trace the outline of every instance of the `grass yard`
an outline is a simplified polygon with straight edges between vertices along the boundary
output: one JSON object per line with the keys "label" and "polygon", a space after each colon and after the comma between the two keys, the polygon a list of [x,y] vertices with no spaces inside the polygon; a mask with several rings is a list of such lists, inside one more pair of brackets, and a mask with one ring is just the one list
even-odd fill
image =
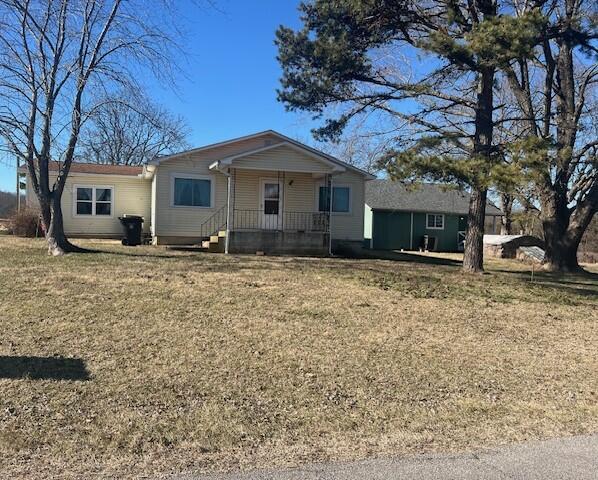
{"label": "grass yard", "polygon": [[81,242],[105,252],[73,255],[58,259],[45,256],[44,242],[3,236],[0,245],[0,475],[9,478],[89,478],[94,474],[126,478],[175,472],[291,465],[304,462],[435,451],[459,451],[501,444],[598,430],[598,275],[556,277],[537,273],[532,284],[526,265],[513,261],[489,261],[486,276],[464,276],[447,255],[433,265],[431,256],[403,256],[403,261],[281,258],[173,252],[154,247],[125,248],[113,243]]}

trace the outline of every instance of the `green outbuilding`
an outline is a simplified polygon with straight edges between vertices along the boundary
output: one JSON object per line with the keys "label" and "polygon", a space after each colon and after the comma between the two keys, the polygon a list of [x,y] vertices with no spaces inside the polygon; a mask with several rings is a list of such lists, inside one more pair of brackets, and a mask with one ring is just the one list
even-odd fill
{"label": "green outbuilding", "polygon": [[[469,202],[469,193],[446,185],[426,183],[408,186],[399,182],[379,179],[366,182],[366,201],[364,219],[364,236],[367,247],[379,250],[423,250],[453,252],[462,251],[467,227],[467,217]],[[497,233],[500,227],[500,219],[502,212],[489,201],[486,210],[486,233]]]}

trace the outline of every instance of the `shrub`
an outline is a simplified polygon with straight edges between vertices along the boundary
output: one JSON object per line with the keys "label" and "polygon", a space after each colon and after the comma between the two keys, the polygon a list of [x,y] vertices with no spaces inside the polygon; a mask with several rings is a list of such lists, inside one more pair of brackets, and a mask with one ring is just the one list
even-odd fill
{"label": "shrub", "polygon": [[11,233],[17,236],[28,237],[34,237],[43,236],[43,233],[38,211],[31,209],[24,209],[14,214],[10,219],[9,229]]}

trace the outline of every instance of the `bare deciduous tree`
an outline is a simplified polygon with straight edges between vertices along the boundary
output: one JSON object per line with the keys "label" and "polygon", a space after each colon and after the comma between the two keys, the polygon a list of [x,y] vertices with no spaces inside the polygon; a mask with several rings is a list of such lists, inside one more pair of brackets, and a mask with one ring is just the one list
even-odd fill
{"label": "bare deciduous tree", "polygon": [[535,2],[514,1],[517,15],[525,15],[531,8],[540,8],[546,20],[541,42],[534,57],[526,59],[520,58],[509,63],[504,70],[519,109],[518,122],[525,130],[528,143],[521,148],[521,155],[524,159],[523,166],[534,186],[534,194],[539,204],[546,248],[545,267],[553,271],[573,271],[578,269],[577,250],[584,233],[598,209],[598,137],[596,127],[595,87],[598,82],[598,67],[594,61],[598,50],[593,43],[598,37],[592,18],[596,19],[596,4],[586,0],[556,0]]}
{"label": "bare deciduous tree", "polygon": [[142,165],[159,155],[174,153],[189,147],[186,140],[189,130],[184,120],[171,114],[167,109],[153,103],[145,95],[134,95],[124,93],[114,98],[109,98],[95,109],[82,133],[77,158],[83,161],[103,164]]}
{"label": "bare deciduous tree", "polygon": [[[93,93],[114,91],[118,88],[134,88],[141,73],[151,70],[158,75],[171,71],[171,53],[175,46],[168,21],[170,4],[166,2],[134,0],[0,0],[0,136],[3,140],[3,147],[18,157],[27,166],[33,189],[38,199],[50,255],[58,255],[78,249],[65,237],[61,207],[61,198],[83,124],[94,107]],[[60,161],[60,168],[55,179],[50,177],[48,165],[51,160]]]}

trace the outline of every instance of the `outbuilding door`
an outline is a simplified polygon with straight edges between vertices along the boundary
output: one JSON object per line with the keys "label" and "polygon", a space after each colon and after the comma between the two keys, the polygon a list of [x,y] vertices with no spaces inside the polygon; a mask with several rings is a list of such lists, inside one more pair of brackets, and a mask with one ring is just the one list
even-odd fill
{"label": "outbuilding door", "polygon": [[411,245],[411,216],[409,212],[387,211],[373,211],[372,245],[373,249],[388,250],[410,249]]}

